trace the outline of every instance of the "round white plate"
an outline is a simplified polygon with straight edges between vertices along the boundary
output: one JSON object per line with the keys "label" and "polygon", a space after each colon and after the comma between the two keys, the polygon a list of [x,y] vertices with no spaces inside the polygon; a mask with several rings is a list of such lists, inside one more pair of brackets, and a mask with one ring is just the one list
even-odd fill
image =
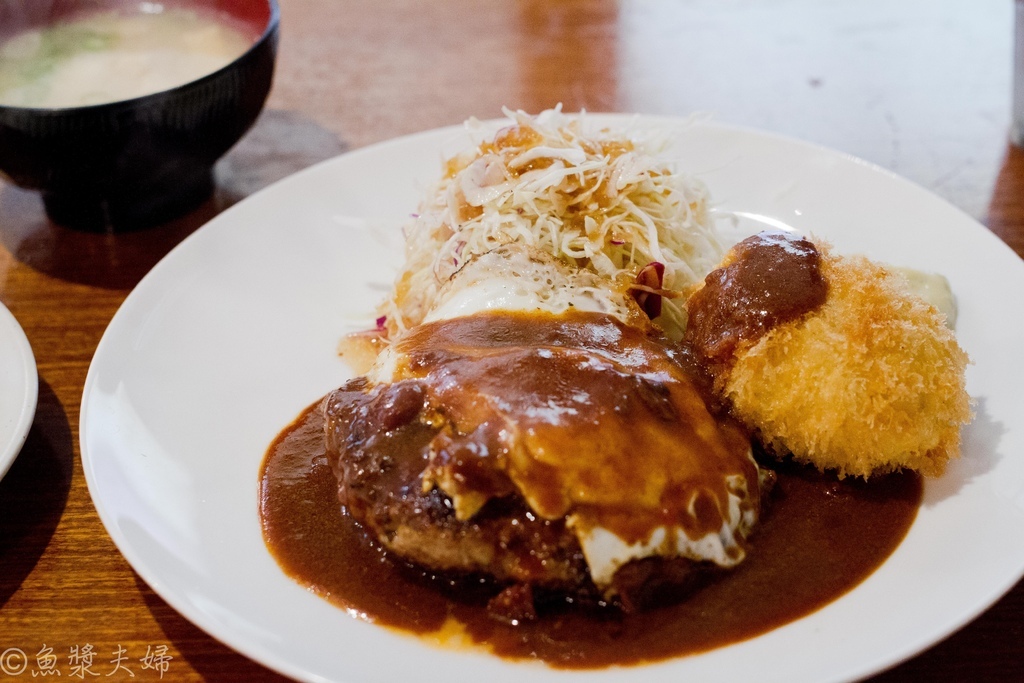
{"label": "round white plate", "polygon": [[21,326],[7,308],[0,304],[0,479],[4,476],[20,452],[33,422],[38,398],[38,376],[33,352]]}
{"label": "round white plate", "polygon": [[958,338],[973,358],[967,387],[977,402],[977,419],[964,431],[964,455],[943,478],[926,483],[923,507],[906,540],[882,567],[851,593],[810,616],[751,640],[703,654],[643,667],[579,672],[556,671],[535,663],[511,663],[477,651],[438,649],[412,637],[363,622],[307,591],[283,574],[263,544],[257,509],[257,478],[266,447],[300,410],[350,377],[335,352],[340,337],[369,323],[401,260],[400,228],[438,174],[443,156],[469,143],[462,127],[427,132],[355,151],[292,176],[226,211],[179,245],[141,281],[115,316],[97,349],[83,393],[80,434],[82,458],[91,495],[107,530],[133,567],[166,601],[201,628],[244,654],[284,674],[309,681],[478,680],[489,681],[633,680],[662,681],[839,681],[862,677],[909,657],[966,623],[1007,591],[1024,573],[1024,369],[1021,362],[1024,334],[1021,317],[1009,314],[1007,294],[1024,292],[1024,264],[1003,243],[959,210],[903,179],[847,155],[755,131],[662,118],[588,115],[596,124],[670,130],[674,139],[667,156],[706,181],[721,211],[739,217],[735,230],[750,233],[766,225],[786,226],[829,239],[837,250],[947,275],[959,302]]}

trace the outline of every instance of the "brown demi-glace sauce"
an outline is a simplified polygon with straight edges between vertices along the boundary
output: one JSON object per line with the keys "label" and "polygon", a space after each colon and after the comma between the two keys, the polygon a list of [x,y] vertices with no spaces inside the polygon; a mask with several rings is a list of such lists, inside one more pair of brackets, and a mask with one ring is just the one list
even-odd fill
{"label": "brown demi-glace sauce", "polygon": [[820,255],[812,242],[777,231],[765,231],[741,241],[731,251],[726,264],[713,271],[705,279],[704,286],[687,301],[688,319],[686,334],[688,344],[700,351],[701,356],[712,362],[724,362],[732,355],[738,344],[756,340],[778,324],[795,319],[821,305],[827,296],[827,286],[819,270]]}
{"label": "brown demi-glace sauce", "polygon": [[[827,296],[827,285],[819,269],[820,255],[812,242],[780,231],[765,231],[741,241],[730,250],[723,265],[711,272],[705,279],[702,287],[690,296],[687,302],[688,321],[682,344],[684,355],[694,376],[709,387],[730,370],[739,346],[755,342],[777,325],[797,319],[823,304]],[[709,391],[709,400],[714,403],[719,398]]]}
{"label": "brown demi-glace sauce", "polygon": [[841,481],[799,466],[777,465],[778,479],[745,561],[680,603],[632,614],[600,609],[574,610],[571,604],[533,621],[511,626],[490,618],[485,605],[498,590],[485,584],[468,584],[418,571],[390,557],[345,512],[337,500],[337,484],[324,452],[322,419],[313,406],[275,440],[268,453],[261,476],[260,505],[265,538],[285,573],[330,601],[377,624],[435,637],[450,617],[459,622],[470,638],[503,657],[539,659],[554,667],[590,668],[648,662],[699,652],[756,636],[814,611],[850,590],[876,569],[903,539],[918,510],[922,488],[919,476],[908,473],[863,480],[850,478]]}
{"label": "brown demi-glace sauce", "polygon": [[[325,445],[323,416],[318,405],[311,407],[270,446],[261,476],[260,511],[267,543],[286,573],[334,603],[371,621],[441,640],[455,630],[504,657],[538,659],[558,668],[587,668],[641,663],[699,652],[749,638],[806,615],[849,591],[879,566],[903,539],[919,508],[923,485],[913,473],[844,480],[793,464],[771,462],[777,476],[749,545],[745,560],[733,569],[715,572],[683,600],[633,612],[572,599],[545,603],[537,618],[513,622],[493,618],[487,602],[504,588],[488,580],[460,578],[419,569],[388,553],[339,503],[338,486]],[[705,311],[719,322],[698,326],[699,340],[690,339],[690,348],[707,357],[709,349],[731,350],[739,340],[752,338],[778,322],[814,309],[824,299],[823,283],[815,282],[816,256],[810,243],[789,243],[786,238],[771,235],[744,242],[735,266],[710,275],[707,284],[719,302],[730,299],[751,310]],[[462,342],[470,355],[522,339],[544,346],[538,325],[550,325],[521,315],[449,322],[427,333],[421,345],[432,362],[423,367],[465,365],[462,354],[447,359],[441,350]],[[544,385],[530,386],[522,362],[517,366],[525,400],[534,394],[547,401]],[[566,325],[585,330],[595,322],[578,315],[566,317]],[[483,375],[460,377],[459,385],[487,385]],[[627,350],[632,358],[645,341],[635,339]],[[417,451],[395,457],[421,458]],[[403,438],[387,447],[402,449]],[[610,349],[593,347],[607,356]],[[620,443],[615,450],[630,451]]]}

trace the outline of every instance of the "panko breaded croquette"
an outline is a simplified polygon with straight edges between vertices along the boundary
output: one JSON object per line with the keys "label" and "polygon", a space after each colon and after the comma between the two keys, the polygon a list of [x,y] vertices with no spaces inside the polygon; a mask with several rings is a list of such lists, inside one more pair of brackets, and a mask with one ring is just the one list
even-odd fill
{"label": "panko breaded croquette", "polygon": [[[938,310],[910,292],[903,277],[862,257],[837,256],[827,247],[775,233],[767,237],[762,234],[741,242],[689,301],[691,324],[686,341],[709,365],[715,393],[726,402],[735,416],[755,432],[768,451],[837,472],[838,476],[864,476],[911,468],[929,477],[941,474],[949,460],[959,455],[961,427],[971,419],[970,399],[965,389],[965,368],[969,360]],[[735,324],[737,317],[764,318],[792,286],[793,281],[812,277],[815,268],[824,286],[824,301],[793,311],[777,320],[743,329]],[[716,306],[731,308],[727,316],[715,311]],[[785,266],[796,259],[801,267]]]}

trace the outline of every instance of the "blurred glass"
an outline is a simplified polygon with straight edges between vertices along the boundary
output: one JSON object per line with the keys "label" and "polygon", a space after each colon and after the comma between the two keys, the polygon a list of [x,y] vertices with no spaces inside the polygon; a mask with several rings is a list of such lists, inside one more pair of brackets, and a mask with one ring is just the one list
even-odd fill
{"label": "blurred glass", "polygon": [[1013,87],[1013,113],[1011,135],[1012,142],[1019,146],[1024,146],[1024,0],[1015,0],[1015,31],[1013,76],[1014,80]]}

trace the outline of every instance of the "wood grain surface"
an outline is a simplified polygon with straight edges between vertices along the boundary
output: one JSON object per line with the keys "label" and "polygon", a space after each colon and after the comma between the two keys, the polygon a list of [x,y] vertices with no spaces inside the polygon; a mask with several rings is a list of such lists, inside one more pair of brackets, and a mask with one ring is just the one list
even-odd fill
{"label": "wood grain surface", "polygon": [[[137,576],[107,535],[92,505],[79,458],[78,425],[81,394],[92,354],[109,320],[138,280],[177,243],[223,209],[283,176],[334,155],[391,137],[460,122],[469,116],[495,117],[505,105],[534,112],[561,102],[565,109],[683,115],[697,113],[826,145],[890,169],[935,192],[986,225],[1020,255],[1024,254],[1024,153],[1009,145],[1013,43],[1013,3],[993,0],[817,2],[813,0],[745,1],[477,0],[281,0],[282,37],[275,85],[258,125],[217,165],[217,194],[191,214],[163,226],[127,234],[81,233],[50,223],[37,195],[0,182],[0,299],[19,320],[32,345],[39,369],[39,407],[24,449],[0,484],[0,654],[14,648],[26,652],[28,669],[10,680],[29,680],[48,663],[68,677],[142,681],[270,681],[278,677],[203,633],[170,608]],[[1024,681],[1024,585],[1019,585],[963,630],[877,679],[881,681]]]}

